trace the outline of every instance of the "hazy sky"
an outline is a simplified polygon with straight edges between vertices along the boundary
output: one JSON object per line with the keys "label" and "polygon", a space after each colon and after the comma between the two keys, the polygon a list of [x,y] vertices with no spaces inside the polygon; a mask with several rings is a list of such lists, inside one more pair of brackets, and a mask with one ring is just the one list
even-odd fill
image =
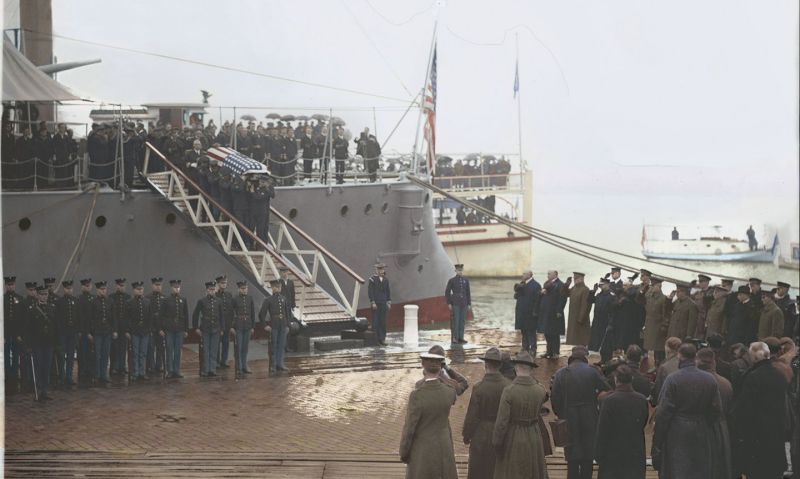
{"label": "hazy sky", "polygon": [[[537,188],[545,192],[627,193],[684,199],[683,194],[698,195],[697,209],[706,208],[703,198],[742,196],[744,205],[784,204],[796,211],[798,192],[798,4],[796,0],[762,2],[721,0],[653,2],[629,1],[466,1],[432,2],[428,0],[250,1],[156,1],[116,2],[81,0],[52,0],[55,34],[373,93],[408,101],[422,86],[436,11],[439,19],[438,52],[439,63],[438,144],[439,152],[517,151],[517,109],[512,95],[516,33],[519,37],[524,157],[534,170]],[[58,79],[85,96],[111,102],[200,101],[200,88],[212,92],[211,105],[332,108],[353,130],[373,125],[372,111],[348,111],[343,107],[378,108],[377,131],[382,142],[408,103],[338,92],[57,39],[55,50],[61,62],[101,56],[104,63],[60,74]],[[389,144],[390,149],[407,152],[412,148],[417,112],[409,115]],[[271,109],[251,112],[262,117]]]}

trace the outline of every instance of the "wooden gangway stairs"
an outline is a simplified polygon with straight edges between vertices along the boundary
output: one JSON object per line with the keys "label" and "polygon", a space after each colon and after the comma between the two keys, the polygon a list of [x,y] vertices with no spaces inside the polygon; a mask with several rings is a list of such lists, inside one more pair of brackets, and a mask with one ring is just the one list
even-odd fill
{"label": "wooden gangway stairs", "polygon": [[[270,213],[270,233],[268,242],[264,241],[217,202],[151,144],[147,142],[143,174],[149,186],[169,201],[179,214],[205,234],[204,236],[264,293],[269,293],[268,286],[270,280],[279,278],[279,268],[287,268],[296,288],[297,317],[312,327],[324,323],[345,323],[356,318],[360,289],[365,280],[273,207]],[[352,284],[352,293],[346,296],[340,278],[344,278]],[[148,171],[149,166],[156,160],[165,166],[164,171]],[[341,273],[337,276],[333,273],[332,264]],[[152,154],[158,157],[151,160]]]}

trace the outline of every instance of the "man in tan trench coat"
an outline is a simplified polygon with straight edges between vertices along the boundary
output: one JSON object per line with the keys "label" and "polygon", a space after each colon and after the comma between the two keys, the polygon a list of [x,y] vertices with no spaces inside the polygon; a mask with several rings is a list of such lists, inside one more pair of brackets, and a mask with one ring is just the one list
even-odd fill
{"label": "man in tan trench coat", "polygon": [[496,456],[492,441],[492,436],[501,396],[504,388],[512,383],[499,372],[502,361],[501,352],[495,347],[491,347],[480,359],[485,361],[485,374],[483,380],[475,385],[470,400],[463,427],[463,437],[464,443],[469,445],[469,458],[468,479],[477,479],[492,478],[494,472]]}
{"label": "man in tan trench coat", "polygon": [[591,308],[591,304],[589,300],[590,292],[589,288],[584,283],[585,274],[577,272],[573,273],[574,286],[568,289],[562,289],[563,293],[569,297],[569,311],[566,343],[572,345],[580,345],[587,346],[590,340],[591,332],[589,314]]}
{"label": "man in tan trench coat", "polygon": [[694,337],[698,315],[698,308],[694,301],[689,297],[689,293],[690,285],[683,283],[676,285],[676,300],[674,304],[668,330],[668,336],[683,339],[690,337]]}
{"label": "man in tan trench coat", "polygon": [[759,341],[763,341],[766,337],[774,337],[778,338],[782,336],[784,331],[784,317],[783,313],[774,300],[775,288],[771,291],[762,290],[762,299],[763,305],[758,325],[758,332],[757,336]]}
{"label": "man in tan trench coat", "polygon": [[513,361],[517,375],[512,384],[505,388],[501,397],[492,439],[497,455],[493,479],[544,479],[546,475],[546,467],[543,446],[538,428],[538,418],[542,405],[547,399],[547,390],[533,376],[533,368],[537,366],[528,352],[522,351]]}
{"label": "man in tan trench coat", "polygon": [[645,350],[653,352],[656,364],[660,364],[664,360],[665,356],[664,344],[667,338],[667,330],[669,322],[668,299],[662,292],[662,279],[657,277],[652,277],[650,287],[645,296],[645,305],[646,313],[643,345]]}
{"label": "man in tan trench coat", "polygon": [[445,356],[423,352],[421,356],[425,382],[410,393],[406,417],[401,439],[400,450],[401,460],[407,464],[406,479],[457,479],[457,473],[449,417],[450,409],[456,398],[456,390],[437,379]]}

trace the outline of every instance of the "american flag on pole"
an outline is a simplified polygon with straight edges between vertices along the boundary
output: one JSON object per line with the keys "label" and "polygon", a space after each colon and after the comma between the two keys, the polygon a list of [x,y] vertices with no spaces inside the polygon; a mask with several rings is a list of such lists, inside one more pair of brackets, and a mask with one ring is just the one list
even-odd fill
{"label": "american flag on pole", "polygon": [[236,151],[231,148],[225,147],[212,147],[207,150],[207,156],[212,159],[219,161],[221,164],[221,169],[235,175],[240,175],[253,173],[258,174],[269,174],[267,167],[263,164]]}
{"label": "american flag on pole", "polygon": [[423,103],[423,109],[426,119],[424,131],[424,135],[428,148],[427,155],[428,169],[428,173],[431,174],[435,171],[436,157],[435,151],[436,137],[435,127],[436,111],[437,85],[437,51],[436,46],[434,46],[429,75],[426,84]]}
{"label": "american flag on pole", "polygon": [[513,91],[514,93],[514,98],[516,98],[519,91],[519,73],[518,64],[518,60],[517,58],[515,69],[515,75]]}

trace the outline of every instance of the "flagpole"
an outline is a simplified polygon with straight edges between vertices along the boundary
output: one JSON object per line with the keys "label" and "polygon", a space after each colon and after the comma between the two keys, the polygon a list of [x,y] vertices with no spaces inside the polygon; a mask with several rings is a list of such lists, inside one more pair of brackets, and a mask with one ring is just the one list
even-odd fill
{"label": "flagpole", "polygon": [[430,74],[433,52],[436,44],[436,40],[438,24],[438,20],[436,20],[434,26],[432,39],[429,54],[425,78],[420,97],[419,111],[418,120],[416,128],[415,138],[412,159],[411,171],[414,175],[418,173],[418,159],[417,150],[419,142],[420,125],[423,115],[426,91],[428,80]]}
{"label": "flagpole", "polygon": [[517,88],[516,92],[518,115],[518,143],[519,153],[520,171],[523,172],[526,170],[522,152],[522,142],[521,111],[521,95],[519,85],[519,56],[518,33],[515,33],[516,55],[517,60],[516,63],[516,72]]}

